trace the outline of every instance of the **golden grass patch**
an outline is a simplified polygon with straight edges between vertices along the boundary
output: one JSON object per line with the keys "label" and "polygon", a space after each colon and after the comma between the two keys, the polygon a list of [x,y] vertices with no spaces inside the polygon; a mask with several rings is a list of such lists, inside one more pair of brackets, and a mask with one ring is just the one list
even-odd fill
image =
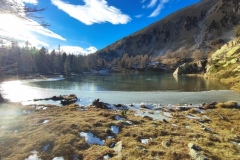
{"label": "golden grass patch", "polygon": [[[214,159],[240,159],[240,146],[236,144],[240,142],[240,138],[238,134],[240,133],[240,109],[234,107],[234,102],[217,103],[217,108],[204,110],[204,113],[198,113],[194,108],[187,111],[176,111],[171,113],[173,117],[168,123],[158,120],[153,120],[134,115],[135,111],[128,111],[126,119],[134,124],[129,124],[123,121],[119,121],[115,119],[116,115],[121,116],[121,111],[112,111],[90,107],[85,110],[78,110],[78,105],[73,105],[62,107],[51,107],[46,110],[36,110],[31,114],[19,116],[6,123],[0,122],[1,125],[6,125],[6,128],[0,130],[0,154],[2,160],[13,159],[24,159],[31,155],[31,151],[36,150],[40,159],[52,159],[55,157],[63,157],[66,159],[74,159],[74,157],[80,159],[103,159],[104,155],[108,155],[114,159],[161,159],[165,160],[182,159],[190,159],[188,144],[190,142],[195,143],[201,147],[201,152],[208,157]],[[84,137],[80,137],[80,132],[90,132],[96,137],[105,141],[104,145],[88,144]],[[114,144],[120,141],[122,142],[122,147],[121,156],[117,158],[117,153],[113,150]],[[202,117],[206,116],[211,120],[200,122],[196,119],[190,119],[185,116],[189,114],[195,116]],[[112,133],[111,126],[117,126],[120,130],[119,134]],[[148,139],[147,143],[142,143],[142,139]],[[165,146],[165,142],[170,142]],[[110,136],[113,138],[108,138]]]}

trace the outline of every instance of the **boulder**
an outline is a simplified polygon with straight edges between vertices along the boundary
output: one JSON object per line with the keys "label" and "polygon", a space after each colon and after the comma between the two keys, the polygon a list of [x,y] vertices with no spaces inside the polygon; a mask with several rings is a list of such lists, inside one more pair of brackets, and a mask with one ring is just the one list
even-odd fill
{"label": "boulder", "polygon": [[207,60],[199,60],[198,62],[186,63],[183,64],[176,69],[173,74],[175,75],[190,74],[194,74],[199,73],[203,71],[204,73],[206,70],[206,68]]}
{"label": "boulder", "polygon": [[102,103],[99,99],[95,99],[92,103],[92,107],[93,106],[97,107],[95,108],[108,109],[107,104],[103,102]]}
{"label": "boulder", "polygon": [[116,158],[120,158],[122,154],[121,153],[123,147],[122,146],[122,142],[120,141],[116,143],[113,149],[117,154]]}
{"label": "boulder", "polygon": [[201,148],[195,144],[193,143],[189,143],[188,145],[189,149],[189,153],[192,158],[192,159],[197,160],[209,160],[209,158],[205,156],[205,155],[201,153]]}

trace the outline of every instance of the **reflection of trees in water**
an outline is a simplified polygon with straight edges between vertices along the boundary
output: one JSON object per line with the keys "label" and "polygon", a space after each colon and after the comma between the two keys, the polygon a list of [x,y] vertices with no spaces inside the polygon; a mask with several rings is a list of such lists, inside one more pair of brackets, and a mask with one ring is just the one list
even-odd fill
{"label": "reflection of trees in water", "polygon": [[201,77],[179,76],[173,76],[170,74],[159,75],[155,75],[147,74],[149,75],[142,74],[135,75],[129,74],[109,74],[107,75],[83,75],[83,76],[67,78],[67,79],[59,81],[49,81],[35,82],[31,83],[31,87],[32,86],[43,88],[61,89],[76,90],[86,90],[90,89],[92,91],[151,91],[201,91],[229,89],[228,85],[225,85],[217,81],[209,80],[205,79]]}

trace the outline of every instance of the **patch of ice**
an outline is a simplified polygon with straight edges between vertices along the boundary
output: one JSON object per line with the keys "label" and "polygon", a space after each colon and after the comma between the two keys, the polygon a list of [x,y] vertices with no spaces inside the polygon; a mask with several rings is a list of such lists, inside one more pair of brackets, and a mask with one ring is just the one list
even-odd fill
{"label": "patch of ice", "polygon": [[33,113],[33,111],[29,110],[23,110],[23,114],[26,114],[24,115],[29,114]]}
{"label": "patch of ice", "polygon": [[130,121],[124,121],[127,123],[131,125],[132,124],[134,124]]}
{"label": "patch of ice", "polygon": [[116,120],[121,121],[122,120],[126,120],[126,119],[121,117],[118,115],[116,115],[115,118]]}
{"label": "patch of ice", "polygon": [[171,118],[174,117],[170,114],[172,113],[167,112],[163,112],[163,115]]}
{"label": "patch of ice", "polygon": [[111,158],[108,154],[104,156],[103,159],[110,159]]}
{"label": "patch of ice", "polygon": [[53,158],[53,160],[64,160],[64,158],[62,157],[57,157]]}
{"label": "patch of ice", "polygon": [[50,146],[48,143],[47,145],[43,146],[43,152],[46,152]]}
{"label": "patch of ice", "polygon": [[186,117],[190,119],[194,119],[201,120],[201,117],[196,116],[192,115],[186,115]]}
{"label": "patch of ice", "polygon": [[27,158],[24,160],[43,160],[37,156],[37,151],[32,151],[31,153],[34,155],[31,155]]}
{"label": "patch of ice", "polygon": [[107,139],[112,139],[114,137],[112,136],[107,136]]}
{"label": "patch of ice", "polygon": [[114,110],[118,110],[118,108],[113,105],[108,104],[107,107],[109,109]]}
{"label": "patch of ice", "polygon": [[203,110],[196,108],[195,109],[196,111],[200,113],[204,113],[204,110]]}
{"label": "patch of ice", "polygon": [[94,137],[94,135],[90,132],[81,132],[80,135],[81,137],[85,137],[85,141],[89,144],[93,144],[104,145],[105,141],[106,140],[100,140],[100,138]]}
{"label": "patch of ice", "polygon": [[141,139],[141,143],[145,144],[149,143],[149,139]]}
{"label": "patch of ice", "polygon": [[5,126],[1,126],[0,130],[1,129],[5,129],[7,127]]}
{"label": "patch of ice", "polygon": [[240,143],[238,143],[234,141],[229,141],[233,144],[236,145],[240,145]]}
{"label": "patch of ice", "polygon": [[168,117],[160,114],[159,111],[155,111],[151,110],[150,112],[147,110],[144,111],[140,110],[136,110],[135,116],[139,116],[143,117],[147,116],[153,118],[153,120],[161,120],[166,119],[167,120],[171,118]]}
{"label": "patch of ice", "polygon": [[46,110],[47,108],[48,107],[40,106],[36,106],[36,109],[39,110]]}
{"label": "patch of ice", "polygon": [[45,120],[41,123],[44,124],[45,124],[49,122],[49,120]]}
{"label": "patch of ice", "polygon": [[111,129],[114,134],[118,134],[119,132],[119,127],[117,126],[111,126]]}

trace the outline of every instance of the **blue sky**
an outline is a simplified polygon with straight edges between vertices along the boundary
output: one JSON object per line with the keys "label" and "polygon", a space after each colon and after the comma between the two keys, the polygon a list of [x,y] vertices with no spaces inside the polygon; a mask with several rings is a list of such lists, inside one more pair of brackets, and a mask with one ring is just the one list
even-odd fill
{"label": "blue sky", "polygon": [[[60,44],[62,51],[76,53],[76,54],[81,53],[85,54],[92,53],[109,45],[120,39],[133,33],[159,20],[177,10],[195,3],[200,0],[8,0],[11,1],[17,1],[18,4],[23,6],[30,5],[36,5],[41,8],[45,8],[47,9],[38,15],[42,16],[44,21],[51,25],[48,27],[41,27],[33,24],[38,24],[37,20],[31,20],[27,22],[22,22],[23,20],[17,20],[17,18],[4,12],[1,12],[0,17],[0,21],[5,23],[0,25],[0,36],[7,36],[12,35],[15,39],[20,40],[20,43],[28,40],[32,45],[40,47],[43,46],[50,50],[57,49]],[[0,7],[0,9],[10,10],[8,8]],[[30,25],[25,23],[31,23]]]}

